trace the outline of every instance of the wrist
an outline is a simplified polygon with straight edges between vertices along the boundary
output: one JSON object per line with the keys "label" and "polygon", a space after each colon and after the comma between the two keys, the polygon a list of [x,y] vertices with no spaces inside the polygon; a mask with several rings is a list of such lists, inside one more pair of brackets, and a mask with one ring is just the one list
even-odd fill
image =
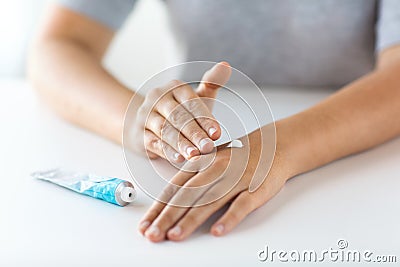
{"label": "wrist", "polygon": [[275,145],[274,165],[278,167],[271,168],[271,170],[278,168],[282,174],[282,178],[285,182],[299,173],[298,167],[297,156],[298,152],[296,147],[290,144],[290,137],[288,133],[284,127],[286,127],[282,121],[276,121],[275,124]]}
{"label": "wrist", "polygon": [[285,119],[264,126],[258,130],[249,134],[249,141],[252,152],[251,154],[260,154],[258,153],[252,153],[257,152],[257,146],[260,152],[263,148],[264,157],[270,157],[269,161],[267,161],[266,168],[271,167],[267,175],[279,178],[285,182],[291,178],[312,168],[309,166],[312,162],[309,157],[310,153],[306,152],[312,150],[308,147],[312,145],[306,142],[307,139],[300,133],[304,132],[296,128],[290,120]]}
{"label": "wrist", "polygon": [[276,146],[275,157],[279,164],[284,170],[285,179],[287,180],[295,176],[308,171],[321,165],[322,158],[316,155],[317,151],[321,150],[314,140],[313,135],[310,133],[308,124],[297,118],[289,117],[275,122],[276,136]]}
{"label": "wrist", "polygon": [[[287,155],[289,155],[288,148],[281,143],[277,135],[277,130],[275,124],[271,122],[271,124],[266,125],[251,133],[244,139],[244,144],[250,146],[250,154],[249,163],[253,166],[249,166],[255,171],[255,169],[260,167],[264,169],[261,173],[265,173],[266,176],[281,180],[283,183],[295,175],[293,166]],[[245,143],[248,139],[249,144]],[[257,175],[261,175],[259,171]]]}

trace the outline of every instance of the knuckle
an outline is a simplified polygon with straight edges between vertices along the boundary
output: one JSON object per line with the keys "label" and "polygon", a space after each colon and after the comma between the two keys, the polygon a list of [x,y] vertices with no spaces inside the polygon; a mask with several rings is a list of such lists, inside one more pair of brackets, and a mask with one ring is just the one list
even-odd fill
{"label": "knuckle", "polygon": [[175,89],[175,88],[180,86],[184,84],[183,81],[181,81],[177,79],[174,79],[170,81],[169,86],[171,89]]}
{"label": "knuckle", "polygon": [[160,197],[160,201],[164,202],[165,203],[169,201],[176,193],[178,189],[177,186],[173,185],[170,185],[166,187],[162,190]]}
{"label": "knuckle", "polygon": [[157,139],[153,139],[153,141],[151,143],[154,150],[158,150],[162,147],[162,143],[160,139],[156,138]]}
{"label": "knuckle", "polygon": [[[197,111],[202,110],[202,103],[199,101],[202,101],[198,98],[191,98],[184,102],[185,104],[185,108],[192,112],[199,112]],[[206,114],[200,114],[203,115],[208,115]]]}
{"label": "knuckle", "polygon": [[151,100],[154,101],[155,101],[160,98],[163,94],[163,90],[159,88],[155,88],[151,90],[147,93],[146,97]]}
{"label": "knuckle", "polygon": [[179,147],[180,140],[183,138],[180,133],[170,124],[168,123],[166,123],[161,130],[161,132],[160,136],[161,140],[164,140],[174,148]]}
{"label": "knuckle", "polygon": [[150,117],[146,123],[148,127],[152,130],[158,135],[160,135],[163,127],[165,123],[165,121],[162,117],[158,116],[152,116],[151,119]]}
{"label": "knuckle", "polygon": [[186,129],[187,135],[189,140],[193,141],[197,141],[203,138],[204,136],[203,132],[198,130],[197,127],[188,127],[187,131]]}
{"label": "knuckle", "polygon": [[216,127],[217,126],[212,117],[204,116],[196,118],[197,122],[205,128],[208,129],[212,127]]}
{"label": "knuckle", "polygon": [[163,137],[169,135],[173,132],[173,126],[171,124],[167,123],[163,123],[161,127],[160,133],[162,138]]}
{"label": "knuckle", "polygon": [[177,126],[184,125],[187,119],[185,115],[185,113],[182,108],[177,107],[169,114],[168,119],[171,123],[172,124]]}
{"label": "knuckle", "polygon": [[154,136],[155,135],[146,134],[145,143],[146,148],[148,148],[156,150],[160,145],[161,140]]}
{"label": "knuckle", "polygon": [[[190,100],[195,99],[199,99],[193,90],[193,88],[188,84],[187,83],[185,87],[182,83],[181,86],[177,87],[176,88],[173,92],[174,97],[180,102],[184,104],[189,102]],[[186,109],[186,106],[185,107]]]}

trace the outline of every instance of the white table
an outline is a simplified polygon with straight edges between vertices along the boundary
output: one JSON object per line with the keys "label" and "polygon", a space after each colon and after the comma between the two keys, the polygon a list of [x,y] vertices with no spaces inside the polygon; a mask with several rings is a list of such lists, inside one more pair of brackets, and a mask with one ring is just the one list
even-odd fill
{"label": "white table", "polygon": [[[137,233],[137,223],[151,203],[151,199],[140,191],[134,204],[123,208],[71,192],[48,183],[32,179],[29,175],[33,171],[61,166],[73,170],[84,171],[130,179],[120,147],[90,133],[69,124],[52,114],[36,97],[25,81],[1,81],[0,86],[0,114],[1,118],[0,147],[1,194],[0,199],[0,266],[145,266],[260,266],[272,263],[258,261],[258,252],[268,245],[270,249],[292,251],[314,250],[319,252],[330,247],[337,249],[337,239],[346,239],[349,249],[363,251],[367,249],[378,255],[395,255],[400,262],[400,196],[400,138],[361,154],[346,158],[290,180],[280,194],[264,206],[253,213],[230,234],[222,238],[216,238],[207,233],[215,216],[187,240],[181,243],[165,242],[157,244],[150,243]],[[271,104],[275,117],[280,118],[297,112],[317,102],[330,94],[331,90],[283,89],[272,88],[264,91]]]}

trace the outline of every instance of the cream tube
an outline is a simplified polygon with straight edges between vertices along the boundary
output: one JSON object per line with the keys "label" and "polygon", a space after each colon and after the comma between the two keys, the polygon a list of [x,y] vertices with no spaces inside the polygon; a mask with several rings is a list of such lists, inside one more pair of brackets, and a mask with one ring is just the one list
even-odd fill
{"label": "cream tube", "polygon": [[130,182],[116,178],[101,176],[90,174],[65,171],[58,169],[51,169],[53,170],[43,171],[32,173],[32,177],[42,180],[48,181],[81,194],[87,195],[99,199],[121,206],[125,206],[134,201],[136,197],[136,192],[133,185]]}

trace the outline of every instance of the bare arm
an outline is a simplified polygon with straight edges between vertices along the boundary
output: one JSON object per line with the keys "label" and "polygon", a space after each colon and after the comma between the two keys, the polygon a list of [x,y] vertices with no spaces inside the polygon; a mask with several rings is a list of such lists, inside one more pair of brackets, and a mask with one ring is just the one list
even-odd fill
{"label": "bare arm", "polygon": [[121,143],[123,120],[126,108],[134,92],[125,87],[109,74],[101,65],[102,58],[114,34],[110,29],[83,16],[56,5],[48,14],[33,45],[28,66],[29,77],[42,98],[56,111],[66,119],[116,142]]}
{"label": "bare arm", "polygon": [[[118,143],[122,143],[123,128],[125,113],[130,102],[135,93],[120,83],[103,68],[101,62],[104,54],[115,33],[110,29],[84,16],[59,6],[55,6],[48,14],[33,45],[29,65],[30,78],[41,97],[57,112],[69,121],[92,131]],[[226,63],[220,63],[204,74],[203,79],[204,83],[194,92],[190,86],[186,86],[177,81],[168,85],[161,85],[165,94],[159,96],[164,100],[152,99],[152,95],[156,95],[161,89],[156,87],[145,96],[138,94],[134,98],[132,111],[145,110],[154,116],[148,116],[143,113],[134,113],[130,118],[131,128],[136,130],[136,145],[130,148],[142,154],[147,151],[149,156],[153,158],[162,157],[179,162],[196,155],[212,151],[213,143],[211,139],[215,140],[219,138],[221,132],[218,123],[205,105],[201,105],[200,97],[214,98],[218,88],[212,84],[223,84],[230,78],[230,66]],[[200,108],[192,111],[184,109],[175,109],[174,106],[189,100],[196,102]],[[172,123],[173,117],[180,117],[179,122]],[[179,129],[184,135],[172,134]],[[174,127],[167,127],[170,123]],[[162,138],[161,133],[166,133]],[[143,139],[139,137],[144,134]],[[171,85],[181,85],[176,87]]]}
{"label": "bare arm", "polygon": [[[225,235],[235,227],[251,212],[269,201],[284,185],[287,180],[299,174],[313,169],[345,156],[365,150],[382,143],[400,134],[400,45],[386,50],[379,56],[379,62],[376,70],[350,84],[317,105],[295,115],[276,122],[277,140],[276,152],[272,166],[266,178],[258,189],[250,194],[249,190],[250,180],[256,174],[255,167],[260,162],[265,162],[259,156],[262,145],[259,133],[263,133],[262,138],[268,140],[271,127],[267,126],[249,134],[249,155],[247,167],[241,177],[236,177],[231,174],[227,176],[220,175],[221,171],[228,172],[237,164],[228,164],[232,159],[225,149],[219,151],[213,164],[206,170],[190,178],[189,182],[179,184],[185,174],[179,173],[171,180],[177,185],[183,184],[183,188],[201,184],[208,179],[240,179],[233,189],[224,187],[220,192],[229,192],[221,198],[204,206],[187,208],[174,206],[155,201],[152,207],[147,211],[139,225],[139,230],[145,237],[154,242],[159,242],[166,239],[177,241],[185,239],[198,227],[217,210],[230,201],[229,208],[211,227],[210,232],[217,236]],[[182,191],[178,190],[176,194],[169,196],[172,203],[179,203]],[[216,191],[211,189],[200,196],[200,202],[210,196],[215,196]],[[248,160],[239,156],[238,163]]]}
{"label": "bare arm", "polygon": [[342,157],[368,149],[400,135],[400,45],[385,50],[380,54],[377,66],[374,71],[343,88],[319,104],[294,116],[277,122],[278,139],[278,146],[282,146],[282,151],[288,151],[285,157],[291,170],[288,178],[298,174],[312,169]]}

